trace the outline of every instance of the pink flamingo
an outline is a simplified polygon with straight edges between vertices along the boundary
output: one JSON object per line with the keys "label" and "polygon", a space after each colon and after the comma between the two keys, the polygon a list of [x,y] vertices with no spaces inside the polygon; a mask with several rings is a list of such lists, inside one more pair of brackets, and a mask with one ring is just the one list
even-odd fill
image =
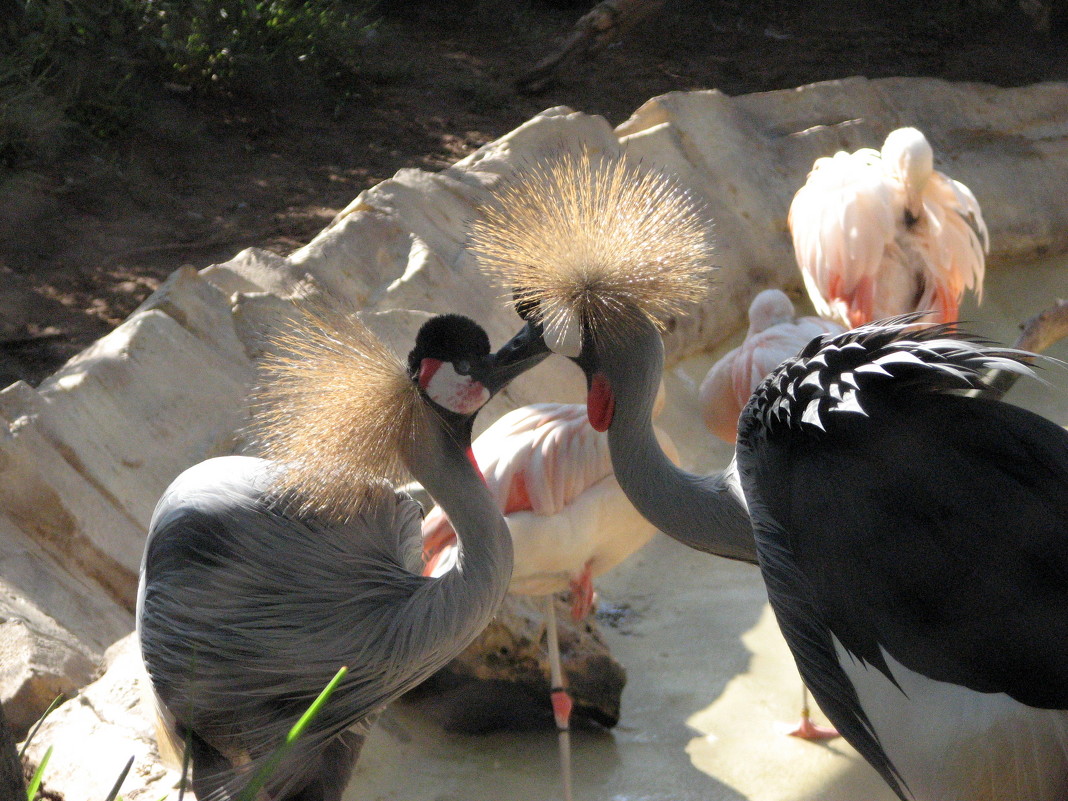
{"label": "pink flamingo", "polygon": [[907,126],[889,133],[880,152],[870,148],[817,159],[805,183],[792,199],[788,219],[796,257],[816,312],[851,327],[907,312],[932,311],[926,322],[956,322],[963,292],[970,288],[981,301],[986,252],[989,248],[988,232],[976,198],[966,186],[933,169],[933,150],[921,131]]}
{"label": "pink flamingo", "polygon": [[785,293],[777,289],[767,289],[756,295],[749,308],[749,328],[743,343],[720,358],[708,372],[699,389],[699,399],[705,424],[711,432],[727,442],[734,443],[736,439],[738,417],[755,389],[766,376],[783,361],[794,356],[813,338],[825,333],[838,334],[845,329],[837,323],[817,317],[796,317],[793,304]]}

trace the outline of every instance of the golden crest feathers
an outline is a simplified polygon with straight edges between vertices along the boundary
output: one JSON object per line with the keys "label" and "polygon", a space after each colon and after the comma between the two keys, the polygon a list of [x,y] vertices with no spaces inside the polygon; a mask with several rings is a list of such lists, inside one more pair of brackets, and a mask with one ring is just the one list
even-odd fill
{"label": "golden crest feathers", "polygon": [[580,155],[564,154],[537,162],[502,181],[472,227],[468,246],[486,273],[508,286],[516,303],[528,303],[540,322],[565,329],[580,324],[600,336],[610,336],[635,315],[659,324],[705,297],[709,284],[710,260],[709,223],[699,202],[668,175],[640,169],[621,156],[595,156],[584,150]]}
{"label": "golden crest feathers", "polygon": [[403,362],[354,315],[317,305],[302,308],[302,314],[272,338],[269,353],[261,363],[263,380],[253,395],[253,434],[261,455],[281,466],[275,490],[301,512],[346,519],[360,512],[364,505],[383,492],[391,492],[390,483],[403,479],[406,471],[400,456],[405,444],[424,439],[430,413]]}

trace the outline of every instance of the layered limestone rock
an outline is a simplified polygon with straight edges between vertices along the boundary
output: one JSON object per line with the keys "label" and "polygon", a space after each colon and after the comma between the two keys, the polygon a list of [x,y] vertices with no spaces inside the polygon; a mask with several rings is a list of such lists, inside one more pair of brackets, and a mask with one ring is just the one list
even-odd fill
{"label": "layered limestone rock", "polygon": [[[466,232],[492,185],[526,163],[563,151],[626,154],[648,168],[670,172],[708,208],[717,267],[707,299],[670,325],[666,340],[670,361],[717,345],[743,324],[751,297],[767,287],[800,288],[785,221],[789,202],[817,157],[865,146],[878,147],[889,130],[906,124],[922,128],[934,146],[937,167],[972,187],[991,231],[991,271],[1014,269],[1037,257],[1068,250],[1068,84],[1005,89],[925,79],[851,79],[733,98],[715,91],[675,93],[652,99],[615,130],[601,118],[563,108],[550,109],[438,174],[408,169],[357,196],[318,237],[286,257],[251,249],[201,271],[182,267],[120,327],[71,361],[36,389],[19,382],[0,392],[0,625],[11,648],[3,651],[0,692],[8,718],[24,728],[59,691],[73,692],[106,668],[105,650],[130,631],[137,573],[148,519],[162,490],[182,469],[203,459],[244,448],[245,399],[269,333],[304,301],[321,297],[371,314],[403,353],[415,325],[430,312],[457,311],[478,319],[498,345],[520,325],[504,288],[488,284],[465,245]],[[52,783],[72,800],[103,797],[130,753],[138,760],[122,796],[137,799],[137,780],[162,776],[147,745],[145,708],[130,699],[129,651],[100,680],[60,711],[40,743],[102,739],[119,762],[115,770],[73,745],[67,759],[72,779]],[[551,359],[510,386],[480,417],[480,429],[511,407],[534,401],[580,401],[585,389],[580,372],[566,360]],[[522,628],[511,630],[533,654],[540,638]],[[106,695],[129,714],[97,715]],[[608,670],[603,687],[621,688],[621,675]],[[474,675],[482,668],[457,666],[457,674]],[[84,779],[99,775],[103,792]],[[522,671],[537,672],[524,657]]]}
{"label": "layered limestone rock", "polygon": [[106,798],[132,756],[132,768],[121,786],[119,796],[128,801],[158,801],[165,798],[176,798],[180,775],[180,761],[168,751],[161,755],[156,736],[156,719],[147,675],[142,664],[135,634],[129,634],[112,646],[104,660],[107,669],[101,678],[84,688],[80,694],[51,713],[36,732],[27,750],[28,760],[38,764],[49,747],[53,750],[44,779],[49,790],[62,792],[65,801],[75,801]]}

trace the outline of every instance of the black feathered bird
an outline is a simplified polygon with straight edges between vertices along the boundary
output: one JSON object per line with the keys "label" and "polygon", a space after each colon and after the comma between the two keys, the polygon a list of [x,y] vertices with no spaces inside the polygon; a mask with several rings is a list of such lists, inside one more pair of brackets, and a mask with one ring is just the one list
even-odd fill
{"label": "black feathered bird", "polygon": [[902,798],[923,801],[1064,801],[1068,789],[1068,432],[1041,416],[1000,401],[963,395],[992,368],[1024,373],[1027,354],[989,346],[945,326],[916,328],[914,316],[888,320],[815,341],[772,373],[752,396],[740,419],[737,460],[770,602],[804,679],[830,720]]}

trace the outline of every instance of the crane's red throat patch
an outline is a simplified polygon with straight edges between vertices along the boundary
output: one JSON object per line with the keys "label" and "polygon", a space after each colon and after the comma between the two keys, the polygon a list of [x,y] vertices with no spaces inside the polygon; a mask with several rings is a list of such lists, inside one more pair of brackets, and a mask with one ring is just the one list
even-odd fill
{"label": "crane's red throat patch", "polygon": [[605,432],[611,424],[614,412],[614,395],[610,384],[605,376],[600,373],[595,373],[592,379],[587,398],[587,413],[591,425],[596,431]]}

